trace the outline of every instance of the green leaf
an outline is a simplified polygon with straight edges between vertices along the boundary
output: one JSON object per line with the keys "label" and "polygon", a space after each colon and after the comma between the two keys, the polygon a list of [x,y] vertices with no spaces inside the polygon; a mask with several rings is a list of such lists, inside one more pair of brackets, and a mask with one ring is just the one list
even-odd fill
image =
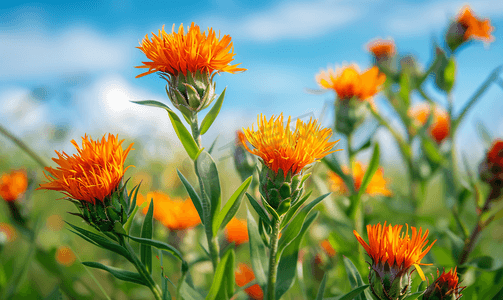
{"label": "green leaf", "polygon": [[[141,181],[139,184],[134,187],[133,188],[130,193],[129,195],[129,199],[131,200],[130,206],[127,214],[128,216],[132,216],[131,215],[137,206],[136,204],[137,196],[139,189],[141,185]],[[134,197],[133,195],[134,192]]]}
{"label": "green leaf", "polygon": [[192,186],[178,169],[177,168],[177,173],[192,201],[196,209],[203,224],[204,226],[206,221],[204,218],[203,205],[202,201]]}
{"label": "green leaf", "polygon": [[202,121],[200,129],[200,135],[204,135],[210,127],[218,115],[222,105],[225,95],[226,88],[225,88],[218,98],[215,103]]}
{"label": "green leaf", "polygon": [[424,291],[420,292],[417,292],[410,294],[403,299],[405,300],[415,300],[421,296],[424,292]]}
{"label": "green leaf", "polygon": [[475,267],[482,270],[487,271],[495,271],[500,269],[503,267],[503,263],[501,261],[489,256],[482,256],[473,259],[466,264],[466,265]]}
{"label": "green leaf", "polygon": [[112,274],[112,275],[118,279],[143,285],[148,286],[144,279],[140,274],[133,272],[116,268],[108,266],[106,266],[100,263],[94,262],[82,262],[82,264],[86,266],[103,270],[107,271]]}
{"label": "green leaf", "polygon": [[245,180],[229,199],[213,221],[213,235],[216,236],[218,232],[218,230],[224,228],[227,224],[235,215],[239,208],[244,194],[248,188],[254,176],[251,176]]}
{"label": "green leaf", "polygon": [[346,294],[341,296],[329,298],[325,298],[325,300],[352,300],[356,298],[369,287],[368,283],[367,285],[363,285],[353,289],[353,290]]}
{"label": "green leaf", "polygon": [[211,155],[213,151],[215,146],[216,146],[217,141],[220,135],[217,135],[217,137],[215,139],[212,143],[208,151],[209,154]]}
{"label": "green leaf", "polygon": [[250,203],[259,216],[269,227],[272,225],[270,219],[265,210],[254,198],[254,197],[249,194],[249,193],[245,193],[248,198]]}
{"label": "green leaf", "polygon": [[445,232],[447,236],[451,242],[452,248],[451,247],[452,255],[455,259],[459,258],[459,257],[464,246],[464,242],[463,239],[458,236],[451,231],[447,229]]}
{"label": "green leaf", "polygon": [[428,136],[423,136],[422,139],[422,147],[425,153],[425,154],[430,162],[436,164],[441,164],[444,159],[443,155],[442,155],[440,150],[436,143]]}
{"label": "green leaf", "polygon": [[[348,274],[349,281],[352,288],[355,289],[364,285],[363,281],[359,272],[355,266],[350,259],[345,256],[344,255],[343,259],[347,274]],[[366,296],[364,295],[359,295],[354,299],[359,300],[366,300]]]}
{"label": "green leaf", "polygon": [[183,300],[203,300],[204,298],[195,290],[191,287],[184,281],[180,289],[180,294]]}
{"label": "green leaf", "polygon": [[[183,259],[181,254],[177,249],[170,245],[166,243],[160,241],[149,239],[141,238],[127,235],[126,238],[127,237],[134,241],[139,243],[143,245],[151,246],[161,250],[169,252],[171,254],[177,258],[182,262],[182,265],[186,265],[187,264],[185,260]],[[183,266],[181,267],[184,268]]]}
{"label": "green leaf", "polygon": [[278,253],[281,253],[285,247],[293,241],[301,231],[304,221],[306,217],[313,208],[331,193],[327,193],[317,198],[308,204],[300,210],[298,214],[294,217],[290,223],[286,228],[282,230],[282,235],[279,241]]}
{"label": "green leaf", "polygon": [[124,257],[132,263],[132,259],[126,249],[120,245],[110,241],[102,236],[89,231],[74,225],[67,223],[71,227],[76,231],[70,230],[84,239],[89,242],[95,244],[95,245],[104,249],[109,250],[118,254]]}
{"label": "green leaf", "polygon": [[129,234],[130,229],[132,225],[132,223],[137,212],[140,208],[140,207],[135,205],[135,207],[132,212],[129,216],[128,219],[124,225],[124,229],[127,235],[128,234]]}
{"label": "green leaf", "polygon": [[298,201],[288,210],[286,214],[283,218],[280,228],[284,228],[295,214],[298,210],[310,196],[312,193],[312,191],[310,191],[303,197]]}
{"label": "green leaf", "polygon": [[325,289],[327,277],[327,273],[324,274],[324,275],[318,291],[316,300],[323,300],[323,297]]}
{"label": "green leaf", "polygon": [[232,296],[234,288],[234,263],[235,257],[233,248],[228,248],[219,263],[215,271],[212,284],[208,293],[205,300],[218,300],[229,299],[230,296]]}
{"label": "green leaf", "polygon": [[221,197],[221,193],[218,172],[217,167],[212,157],[206,151],[202,151],[196,161],[196,172],[203,185],[203,191],[200,192],[206,194],[206,199],[209,199],[210,203],[210,218],[211,219],[207,220],[208,224],[212,224],[214,219],[219,211],[220,209]]}
{"label": "green leaf", "polygon": [[[154,207],[153,198],[151,200],[148,211],[145,217],[142,228],[141,234],[141,238],[146,239],[152,239],[153,233],[153,215]],[[150,245],[141,244],[140,251],[141,261],[145,266],[151,275],[152,273],[152,250]]]}
{"label": "green leaf", "polygon": [[257,283],[262,287],[265,287],[267,281],[266,274],[268,257],[267,255],[266,248],[259,233],[258,229],[257,224],[254,219],[249,210],[247,210],[247,226],[249,239],[250,255],[251,264],[254,272]]}
{"label": "green leaf", "polygon": [[60,285],[56,285],[54,289],[52,291],[45,299],[46,300],[63,300],[63,295],[59,286]]}
{"label": "green leaf", "polygon": [[164,104],[157,101],[149,100],[144,101],[131,101],[137,104],[157,107],[164,108],[168,112],[170,120],[179,139],[187,152],[189,156],[192,160],[196,160],[197,156],[199,152],[199,148],[190,133],[181,121],[174,111]]}
{"label": "green leaf", "polygon": [[358,193],[358,197],[360,198],[366,190],[373,177],[377,170],[379,166],[379,157],[380,155],[379,144],[376,143],[374,147],[373,153],[368,167],[365,173],[360,186]]}
{"label": "green leaf", "polygon": [[294,282],[296,274],[296,268],[298,260],[298,255],[301,242],[304,235],[309,227],[316,218],[320,212],[316,212],[308,217],[302,226],[300,232],[294,240],[281,252],[277,259],[279,259],[278,268],[276,288],[275,293],[276,299],[281,299],[282,296],[290,289]]}

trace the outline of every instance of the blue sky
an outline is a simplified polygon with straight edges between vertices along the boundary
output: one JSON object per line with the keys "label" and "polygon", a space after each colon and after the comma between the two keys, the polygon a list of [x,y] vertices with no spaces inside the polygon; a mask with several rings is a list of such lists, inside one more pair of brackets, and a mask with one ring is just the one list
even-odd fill
{"label": "blue sky", "polygon": [[[3,1],[0,7],[0,103],[4,108],[0,115],[3,123],[19,134],[39,135],[41,130],[50,130],[50,123],[73,127],[69,138],[77,138],[85,132],[130,132],[137,135],[148,133],[169,136],[173,134],[164,112],[131,105],[128,100],[154,99],[169,103],[164,91],[165,82],[154,75],[134,79],[142,71],[134,68],[146,58],[136,47],[145,35],[158,30],[165,24],[167,31],[174,25],[196,23],[203,28],[210,27],[232,36],[236,55],[234,60],[249,70],[240,74],[222,74],[216,78],[218,92],[227,86],[226,98],[221,115],[209,133],[208,141],[221,130],[229,139],[236,128],[251,125],[259,112],[268,115],[282,113],[297,116],[307,113],[320,114],[325,103],[332,100],[333,94],[312,95],[305,92],[305,88],[317,88],[314,76],[322,68],[354,62],[366,69],[372,61],[363,46],[374,37],[394,37],[400,54],[414,54],[424,66],[431,60],[432,41],[440,42],[448,24],[465,2],[461,1],[259,1],[242,2],[229,0],[201,1],[72,1],[20,2]],[[455,87],[455,108],[459,109],[492,70],[503,62],[503,0],[479,0],[469,2],[476,15],[491,18],[496,41],[485,48],[479,41],[459,52],[458,59],[458,81]],[[495,136],[502,136],[503,90],[494,86],[472,113],[463,127],[458,142],[463,145],[477,140],[474,122],[481,119]],[[36,87],[43,87],[43,102],[32,101],[28,97]],[[431,87],[431,92],[440,103],[445,103],[443,97]]]}

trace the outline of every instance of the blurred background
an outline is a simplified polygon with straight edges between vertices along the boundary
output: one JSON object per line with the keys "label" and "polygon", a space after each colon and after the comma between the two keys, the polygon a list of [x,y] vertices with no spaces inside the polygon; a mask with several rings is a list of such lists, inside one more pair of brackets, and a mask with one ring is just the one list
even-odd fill
{"label": "blurred background", "polygon": [[[143,180],[142,193],[158,189],[185,197],[176,174],[177,167],[185,174],[193,174],[191,163],[177,139],[165,111],[156,108],[136,105],[131,100],[158,100],[172,107],[165,93],[166,81],[155,75],[134,78],[144,70],[134,68],[147,58],[137,47],[143,38],[165,26],[167,32],[183,23],[186,28],[193,21],[203,29],[210,27],[224,35],[230,34],[234,45],[235,63],[249,70],[239,74],[216,75],[217,94],[227,87],[226,96],[221,112],[213,126],[203,138],[203,146],[208,147],[219,136],[214,155],[227,173],[229,182],[222,198],[228,198],[239,183],[231,157],[235,131],[256,122],[257,114],[283,114],[301,118],[318,117],[325,126],[332,126],[334,93],[312,94],[307,89],[319,89],[314,76],[322,69],[356,62],[362,70],[372,66],[372,58],[365,46],[373,37],[393,38],[400,56],[413,55],[422,66],[432,61],[435,43],[441,43],[448,25],[465,3],[461,1],[359,1],[255,1],[247,2],[227,0],[203,1],[52,1],[38,2],[2,1],[0,7],[0,125],[22,139],[48,163],[56,150],[74,153],[70,140],[74,139],[80,143],[80,137],[87,133],[96,139],[109,132],[127,140],[124,145],[136,142],[128,162],[137,167],[125,174],[137,183]],[[495,41],[489,45],[477,42],[457,53],[457,78],[454,90],[454,116],[458,112],[495,67],[503,63],[503,0],[479,0],[468,3],[477,15],[491,20]],[[493,84],[462,124],[456,139],[459,157],[467,156],[470,169],[476,170],[488,146],[480,137],[478,124],[484,124],[492,138],[503,137],[503,86],[500,78],[499,84]],[[77,220],[64,212],[75,210],[72,205],[63,201],[53,204],[59,194],[35,192],[30,205],[42,212],[44,248],[51,249],[62,243],[73,243],[77,238],[68,232],[56,233],[60,220],[48,219],[53,215],[60,215],[67,220]],[[386,130],[378,129],[375,136],[381,147],[381,164],[394,189],[400,190],[402,163],[394,141]],[[26,168],[39,178],[43,178],[40,168],[10,140],[0,135],[0,172],[6,172],[11,169]],[[425,88],[433,98],[445,107],[445,97],[434,88],[430,79]],[[380,111],[391,119],[395,118],[379,94],[375,99]],[[105,254],[87,254],[99,251],[86,244],[77,254],[87,259]],[[441,206],[422,209],[433,216],[441,214]],[[48,294],[53,286],[37,283],[42,295]],[[500,244],[503,239],[503,233],[493,232],[491,236]],[[77,274],[84,274],[81,266],[74,266]],[[6,222],[8,218],[0,214],[0,221]],[[7,259],[17,254],[4,254]],[[343,140],[338,148],[346,147]],[[82,284],[94,285],[90,280]]]}

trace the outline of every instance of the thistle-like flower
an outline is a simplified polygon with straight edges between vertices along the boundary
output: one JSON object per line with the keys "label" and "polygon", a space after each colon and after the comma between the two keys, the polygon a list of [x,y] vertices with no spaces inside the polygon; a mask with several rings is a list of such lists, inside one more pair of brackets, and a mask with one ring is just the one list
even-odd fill
{"label": "thistle-like flower", "polygon": [[494,28],[490,23],[489,19],[480,20],[476,17],[471,9],[468,5],[464,5],[454,21],[452,22],[446,34],[446,40],[449,47],[453,52],[463,43],[472,39],[480,40],[487,44],[493,42],[495,38],[491,34]]}
{"label": "thistle-like flower", "polygon": [[433,111],[432,123],[428,129],[430,136],[439,144],[449,136],[450,130],[450,124],[449,117],[446,111],[441,108],[440,106],[436,105],[433,107],[426,103],[422,103],[415,106],[409,109],[408,114],[414,121],[416,124],[416,126],[421,126],[425,125],[428,120],[431,111]]}
{"label": "thistle-like flower", "polygon": [[60,191],[79,208],[81,214],[74,214],[81,217],[91,225],[99,230],[106,231],[118,230],[116,223],[123,225],[127,220],[130,200],[127,194],[123,180],[124,172],[130,167],[124,168],[124,162],[133,145],[129,145],[127,149],[123,150],[121,145],[124,140],[119,141],[117,136],[109,134],[107,140],[104,135],[101,140],[94,141],[86,135],[82,139],[82,149],[73,139],[72,142],[78,153],[71,156],[63,152],[55,151],[58,157],[52,160],[60,166],[58,168],[46,167],[44,174],[48,182],[40,184],[40,189]]}
{"label": "thistle-like flower", "polygon": [[[149,203],[152,198],[155,206],[154,207],[153,217],[171,230],[184,230],[196,226],[201,223],[201,221],[196,208],[190,198],[183,199],[173,199],[161,192],[152,192],[147,194],[146,198]],[[138,205],[140,205],[146,201],[140,193],[137,200]],[[145,207],[142,212],[146,214],[149,207]]]}
{"label": "thistle-like flower", "polygon": [[382,39],[378,38],[372,40],[368,43],[366,47],[368,51],[372,53],[376,59],[385,59],[394,56],[396,52],[394,40],[390,38],[386,39]]}
{"label": "thistle-like flower", "polygon": [[192,23],[186,33],[182,23],[176,33],[174,23],[171,34],[164,32],[164,26],[157,35],[152,33],[151,41],[147,35],[138,48],[151,60],[136,68],[148,68],[148,71],[137,76],[140,77],[157,72],[169,82],[169,88],[168,95],[173,104],[185,115],[189,117],[193,112],[197,112],[209,106],[216,96],[213,80],[214,75],[221,72],[235,73],[247,70],[236,66],[240,64],[231,65],[234,56],[233,47],[230,36],[226,35],[220,38],[220,33],[217,38],[215,31],[210,27],[207,32],[201,32],[200,27]]}
{"label": "thistle-like flower", "polygon": [[428,286],[423,296],[423,300],[456,300],[462,297],[461,291],[466,287],[460,287],[457,272],[457,266],[453,271],[452,269],[446,274],[444,269],[440,276],[437,268],[437,278],[432,284]]}
{"label": "thistle-like flower", "polygon": [[[283,120],[283,115],[281,114],[277,117],[272,116],[268,121],[263,115],[257,117],[258,128],[244,129],[244,136],[241,136],[242,143],[249,152],[260,157],[263,167],[260,176],[260,190],[267,203],[273,208],[284,213],[300,196],[304,180],[302,180],[302,172],[306,166],[319,160],[327,155],[336,151],[331,149],[337,142],[329,142],[333,132],[328,128],[322,129],[317,120],[310,119],[308,124],[298,119],[294,130],[290,130],[291,118],[289,117],[285,127]],[[254,148],[250,149],[246,142],[250,143]],[[279,209],[280,205],[284,206]]]}
{"label": "thistle-like flower", "polygon": [[423,250],[428,243],[426,239],[428,235],[428,229],[423,236],[421,227],[418,231],[415,227],[411,227],[412,236],[409,236],[409,230],[408,225],[405,233],[401,232],[403,227],[402,225],[386,226],[386,221],[382,227],[380,223],[376,225],[367,225],[367,231],[369,243],[367,244],[356,231],[353,232],[358,240],[372,260],[370,264],[369,282],[372,292],[378,299],[387,300],[402,300],[408,295],[411,283],[411,272],[409,272],[410,267],[414,266],[423,280],[425,280],[424,274],[420,267],[422,258],[426,255],[436,241],[436,240]]}
{"label": "thistle-like flower", "polygon": [[[382,167],[379,167],[374,175],[371,180],[365,191],[365,193],[372,196],[376,196],[380,195],[385,196],[391,196],[392,192],[387,188],[387,182],[384,176],[384,172]],[[352,173],[355,191],[359,190],[363,180],[364,175],[366,171],[363,166],[359,161],[355,161],[352,166]],[[348,193],[348,189],[345,184],[341,177],[334,172],[329,172],[329,178],[331,185],[331,189],[336,192],[343,194]],[[346,173],[350,173],[347,167],[343,167],[343,171]]]}

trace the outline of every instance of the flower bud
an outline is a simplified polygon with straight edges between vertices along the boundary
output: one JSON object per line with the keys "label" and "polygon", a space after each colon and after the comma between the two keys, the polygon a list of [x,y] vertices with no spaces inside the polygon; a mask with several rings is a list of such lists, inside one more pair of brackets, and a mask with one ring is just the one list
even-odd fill
{"label": "flower bud", "polygon": [[196,113],[209,106],[216,96],[215,91],[215,84],[212,80],[215,74],[211,75],[207,72],[201,71],[192,72],[188,71],[186,75],[180,72],[176,75],[172,75],[168,74],[169,79],[165,79],[169,82],[169,89],[167,92],[170,99],[174,106],[182,112],[186,117],[190,117],[194,112]]}
{"label": "flower bud", "polygon": [[446,274],[444,269],[443,272],[439,277],[439,271],[437,268],[437,278],[432,284],[428,286],[423,296],[423,300],[455,300],[459,299],[463,295],[459,293],[466,287],[460,287],[459,285],[457,273],[456,271],[457,267],[453,270],[452,269]]}

